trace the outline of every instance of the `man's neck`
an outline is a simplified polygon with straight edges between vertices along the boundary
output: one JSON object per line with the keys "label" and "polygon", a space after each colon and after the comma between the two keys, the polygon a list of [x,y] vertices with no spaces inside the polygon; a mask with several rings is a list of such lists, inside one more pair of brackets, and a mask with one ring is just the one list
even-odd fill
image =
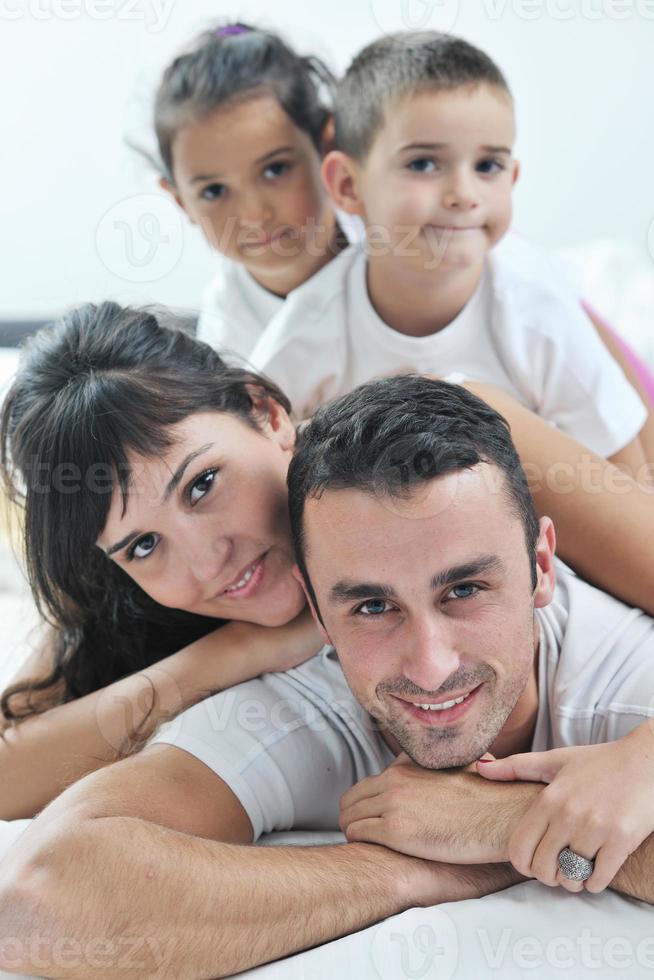
{"label": "man's neck", "polygon": [[436,333],[451,323],[470,301],[478,285],[483,269],[483,263],[461,270],[415,269],[403,267],[394,256],[369,256],[367,271],[367,288],[370,301],[377,314],[389,327],[407,336],[424,337]]}

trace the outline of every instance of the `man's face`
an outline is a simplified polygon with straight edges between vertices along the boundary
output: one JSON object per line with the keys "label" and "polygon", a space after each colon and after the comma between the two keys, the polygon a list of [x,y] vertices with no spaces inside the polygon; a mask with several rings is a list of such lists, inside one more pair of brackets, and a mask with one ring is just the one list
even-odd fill
{"label": "man's face", "polygon": [[358,170],[357,182],[368,229],[386,229],[397,257],[414,266],[416,262],[433,271],[442,272],[478,267],[489,249],[502,237],[510,225],[512,206],[512,189],[518,170],[512,155],[514,136],[513,108],[508,94],[488,84],[445,91],[428,91],[405,98],[389,110],[364,164]]}
{"label": "man's face", "polygon": [[[464,766],[488,751],[504,728],[503,736],[533,724],[538,701],[534,666],[536,647],[534,605],[546,605],[551,599],[552,578],[538,570],[538,586],[533,592],[523,524],[511,506],[498,468],[483,464],[430,481],[405,501],[349,490],[328,491],[305,504],[306,562],[328,638],[336,648],[348,682],[356,698],[378,720],[391,747],[404,749],[416,763],[428,768]],[[543,552],[543,536],[551,559],[551,523],[544,518],[538,552]]]}

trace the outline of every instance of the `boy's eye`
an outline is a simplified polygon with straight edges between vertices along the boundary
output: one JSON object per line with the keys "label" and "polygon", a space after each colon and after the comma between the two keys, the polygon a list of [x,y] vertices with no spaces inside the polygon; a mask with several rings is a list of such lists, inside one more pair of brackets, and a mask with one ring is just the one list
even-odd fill
{"label": "boy's eye", "polygon": [[194,505],[208,493],[214,481],[217,471],[214,468],[203,473],[195,480],[191,483],[187,491],[187,496],[191,505]]}
{"label": "boy's eye", "polygon": [[367,600],[359,605],[355,611],[357,613],[366,616],[378,616],[383,614],[392,608],[390,603],[385,600],[379,599],[374,599],[370,600]]}
{"label": "boy's eye", "polygon": [[437,168],[437,164],[435,160],[431,158],[420,158],[410,162],[408,167],[415,172],[424,173],[428,173],[433,172]]}
{"label": "boy's eye", "polygon": [[477,171],[483,174],[494,174],[502,171],[506,168],[500,161],[492,159],[481,160],[477,165]]}
{"label": "boy's eye", "polygon": [[461,599],[470,598],[479,591],[479,587],[473,583],[462,583],[464,584],[457,585],[452,588],[448,594],[448,598]]}
{"label": "boy's eye", "polygon": [[155,550],[158,539],[156,534],[149,533],[139,538],[129,547],[127,554],[127,560],[130,561],[133,559],[142,559],[146,558]]}
{"label": "boy's eye", "polygon": [[226,185],[218,183],[214,183],[204,188],[201,193],[201,197],[205,200],[212,201],[224,196],[226,192]]}
{"label": "boy's eye", "polygon": [[289,170],[290,166],[288,162],[284,161],[276,161],[269,164],[264,168],[263,173],[264,177],[276,178]]}

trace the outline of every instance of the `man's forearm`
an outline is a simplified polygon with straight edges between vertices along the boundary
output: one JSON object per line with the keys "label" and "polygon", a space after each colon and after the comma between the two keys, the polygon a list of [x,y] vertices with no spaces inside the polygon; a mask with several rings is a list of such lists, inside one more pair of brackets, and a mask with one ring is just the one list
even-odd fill
{"label": "man's forearm", "polygon": [[628,896],[644,901],[650,904],[654,904],[654,834],[651,834],[627,859],[611,883],[610,888]]}
{"label": "man's forearm", "polygon": [[12,894],[6,894],[0,908],[0,934],[4,948],[0,966],[14,972],[28,972],[55,978],[159,978],[223,977],[350,933],[410,907],[473,897],[502,889],[520,879],[509,865],[461,868],[422,861],[370,844],[353,844],[306,848],[268,848],[229,845],[190,836],[135,818],[112,817],[86,821],[76,832],[38,859]]}

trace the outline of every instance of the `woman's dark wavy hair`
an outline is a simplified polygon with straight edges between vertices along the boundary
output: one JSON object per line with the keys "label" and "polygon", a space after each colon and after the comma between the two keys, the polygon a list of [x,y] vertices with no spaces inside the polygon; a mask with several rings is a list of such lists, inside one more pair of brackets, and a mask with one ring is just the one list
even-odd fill
{"label": "woman's dark wavy hair", "polygon": [[[6,721],[14,722],[100,689],[167,656],[221,625],[221,621],[160,606],[94,544],[107,519],[114,487],[120,487],[124,508],[130,485],[129,452],[152,458],[172,445],[169,427],[198,411],[228,412],[259,429],[253,393],[272,398],[289,411],[289,401],[272,382],[242,369],[227,366],[213,349],[182,330],[166,327],[166,320],[178,326],[180,321],[160,310],[127,308],[112,302],[82,305],[33,337],[24,350],[19,371],[4,402],[0,424],[0,463],[6,492],[23,507],[23,548],[28,577],[39,611],[55,629],[54,666],[48,678],[14,684],[1,695],[0,709]],[[20,694],[20,709],[12,706]]]}
{"label": "woman's dark wavy hair", "polygon": [[219,26],[202,32],[187,50],[174,59],[165,70],[155,97],[154,125],[161,161],[153,161],[169,182],[174,184],[173,163],[173,142],[180,129],[190,121],[206,118],[220,106],[266,92],[273,95],[297,128],[308,134],[319,153],[325,126],[332,114],[335,78],[322,60],[315,56],[300,56],[277,33],[240,23],[229,26],[239,29],[239,33],[221,33]]}

